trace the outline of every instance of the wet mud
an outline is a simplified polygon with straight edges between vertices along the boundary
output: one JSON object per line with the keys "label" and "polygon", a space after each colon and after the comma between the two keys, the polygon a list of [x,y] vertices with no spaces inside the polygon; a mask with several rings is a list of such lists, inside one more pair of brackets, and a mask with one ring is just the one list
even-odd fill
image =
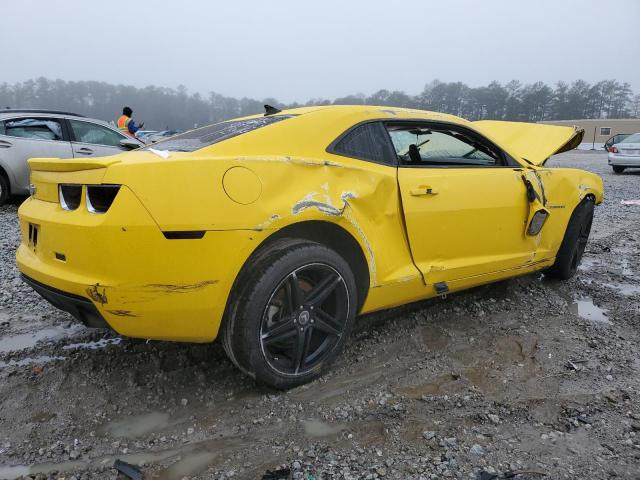
{"label": "wet mud", "polygon": [[[138,465],[149,479],[258,479],[267,471],[288,465],[294,478],[383,478],[406,479],[474,478],[482,470],[500,473],[512,470],[536,470],[553,479],[640,479],[640,207],[619,205],[622,199],[640,198],[640,174],[613,175],[603,154],[582,153],[560,154],[552,164],[584,168],[602,174],[607,191],[605,203],[597,209],[591,238],[577,276],[566,282],[552,281],[537,273],[358,319],[351,343],[329,373],[312,383],[287,392],[271,391],[237,372],[218,344],[196,345],[123,339],[108,331],[86,329],[46,304],[21,285],[10,260],[17,243],[16,204],[1,208],[2,219],[9,227],[3,246],[3,289],[0,295],[0,478],[112,479],[117,475],[111,467],[116,458]],[[540,479],[540,475],[530,474],[515,478]]]}

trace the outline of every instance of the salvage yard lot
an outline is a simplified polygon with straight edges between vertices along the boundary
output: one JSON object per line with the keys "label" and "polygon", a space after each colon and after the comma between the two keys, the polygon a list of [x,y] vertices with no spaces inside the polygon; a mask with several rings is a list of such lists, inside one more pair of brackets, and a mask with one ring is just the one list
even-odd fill
{"label": "salvage yard lot", "polygon": [[[576,152],[559,155],[550,164],[583,168],[603,175],[606,201],[596,209],[592,235],[577,277],[567,282],[550,281],[537,273],[360,319],[353,339],[330,373],[312,384],[283,393],[265,389],[237,372],[218,345],[194,345],[121,339],[112,333],[85,329],[46,303],[21,282],[13,261],[18,242],[17,203],[0,207],[0,478],[14,478],[31,473],[57,471],[66,478],[114,478],[111,466],[115,458],[142,465],[149,478],[256,478],[284,463],[292,468],[294,479],[311,472],[317,478],[474,478],[481,469],[502,473],[511,470],[543,471],[551,478],[640,478],[640,206],[622,206],[620,200],[640,198],[640,170],[613,175],[604,153]],[[532,472],[518,478],[541,478]]]}

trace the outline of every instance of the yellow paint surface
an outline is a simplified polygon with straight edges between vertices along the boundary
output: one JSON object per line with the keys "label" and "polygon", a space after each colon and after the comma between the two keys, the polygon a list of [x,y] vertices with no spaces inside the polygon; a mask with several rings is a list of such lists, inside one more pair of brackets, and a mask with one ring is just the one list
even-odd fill
{"label": "yellow paint surface", "polygon": [[[451,292],[551,266],[573,210],[585,195],[593,195],[597,202],[602,201],[602,179],[585,171],[532,166],[570,141],[577,132],[562,126],[540,131],[537,125],[521,124],[516,131],[498,124],[470,122],[453,116],[424,111],[368,106],[352,107],[311,107],[285,112],[296,116],[190,153],[172,151],[166,159],[145,150],[99,159],[84,160],[30,159],[36,195],[24,202],[19,211],[23,239],[16,258],[21,272],[45,285],[86,298],[105,296],[106,302],[91,299],[110,325],[121,334],[134,337],[206,342],[216,338],[233,283],[250,255],[279,230],[312,221],[334,224],[354,238],[367,261],[370,285],[362,313],[435,296],[434,282],[447,282]],[[348,128],[363,121],[400,119],[450,122],[478,131],[495,142],[521,164],[517,167],[487,168],[398,168],[328,153],[326,148]],[[123,185],[106,215],[88,213],[84,197],[78,210],[70,212],[59,207],[57,185],[62,183]],[[524,233],[533,208],[526,199],[523,175],[545,199],[550,216],[540,234],[532,238]],[[201,239],[169,240],[162,233],[168,231],[207,231]],[[28,243],[29,222],[39,226],[38,246],[34,249]],[[55,253],[65,254],[66,262],[57,261]],[[419,194],[430,186],[436,195]]]}

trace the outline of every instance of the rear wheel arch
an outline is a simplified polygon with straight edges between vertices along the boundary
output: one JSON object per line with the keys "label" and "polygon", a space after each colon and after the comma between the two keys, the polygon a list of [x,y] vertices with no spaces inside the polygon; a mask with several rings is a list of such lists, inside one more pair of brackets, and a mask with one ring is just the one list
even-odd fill
{"label": "rear wheel arch", "polygon": [[331,222],[316,220],[309,220],[288,225],[272,234],[261,243],[246,260],[235,279],[228,298],[225,317],[232,303],[238,294],[243,280],[248,274],[253,266],[262,261],[273,251],[301,241],[314,242],[325,246],[333,250],[345,260],[351,268],[356,280],[358,299],[358,307],[357,312],[359,312],[365,301],[368,293],[370,281],[369,266],[364,251],[354,236],[341,226]]}

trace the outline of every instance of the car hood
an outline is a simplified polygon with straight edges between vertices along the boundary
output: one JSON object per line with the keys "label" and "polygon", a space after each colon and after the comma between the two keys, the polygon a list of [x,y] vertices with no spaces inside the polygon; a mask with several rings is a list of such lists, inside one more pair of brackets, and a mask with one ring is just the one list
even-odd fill
{"label": "car hood", "polygon": [[472,122],[475,128],[511,154],[517,156],[534,165],[542,165],[553,155],[576,148],[582,140],[585,131],[577,126],[570,127],[530,123],[483,120]]}

